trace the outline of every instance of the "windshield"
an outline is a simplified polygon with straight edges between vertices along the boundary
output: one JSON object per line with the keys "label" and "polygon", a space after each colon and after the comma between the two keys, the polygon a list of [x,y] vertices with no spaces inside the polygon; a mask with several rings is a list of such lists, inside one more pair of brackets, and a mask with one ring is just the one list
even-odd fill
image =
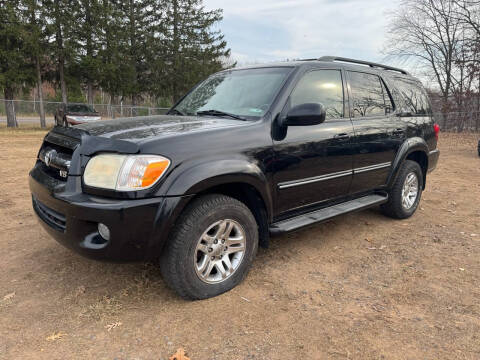
{"label": "windshield", "polygon": [[207,79],[186,96],[174,109],[179,113],[186,115],[195,115],[204,111],[214,110],[239,116],[249,119],[256,119],[264,115],[269,108],[281,86],[292,68],[288,67],[279,67],[277,68],[263,68],[240,70],[232,70],[213,75]]}
{"label": "windshield", "polygon": [[84,104],[69,104],[66,109],[68,112],[79,113],[94,113],[95,111],[91,106]]}

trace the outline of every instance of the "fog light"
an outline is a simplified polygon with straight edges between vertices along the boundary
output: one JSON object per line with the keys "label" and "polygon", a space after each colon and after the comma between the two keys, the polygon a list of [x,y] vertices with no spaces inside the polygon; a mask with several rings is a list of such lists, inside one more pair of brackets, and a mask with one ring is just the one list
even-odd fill
{"label": "fog light", "polygon": [[103,223],[99,223],[98,226],[98,231],[99,233],[105,240],[109,240],[110,238],[110,231],[108,227],[104,224]]}

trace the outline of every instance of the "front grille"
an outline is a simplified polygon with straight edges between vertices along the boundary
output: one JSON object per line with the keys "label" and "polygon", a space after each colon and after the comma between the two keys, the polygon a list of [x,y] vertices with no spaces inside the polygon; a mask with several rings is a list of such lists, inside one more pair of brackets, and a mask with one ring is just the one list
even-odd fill
{"label": "front grille", "polygon": [[74,149],[69,148],[55,143],[51,141],[53,139],[47,139],[44,141],[44,145],[43,143],[42,148],[47,148],[54,149],[59,153],[65,154],[71,158],[71,157],[73,153]]}
{"label": "front grille", "polygon": [[51,227],[58,231],[65,232],[66,228],[66,217],[62,214],[57,212],[43,204],[34,197],[32,197],[33,208],[39,217],[47,224]]}
{"label": "front grille", "polygon": [[41,161],[37,162],[39,163],[38,165],[42,171],[50,177],[60,181],[64,182],[68,179],[65,177],[60,176],[60,170],[53,167],[50,167]]}
{"label": "front grille", "polygon": [[[51,142],[47,140],[45,140],[40,150],[38,157],[42,171],[49,175],[49,176],[61,181],[66,181],[73,153],[74,150]],[[47,156],[50,158],[47,161]]]}

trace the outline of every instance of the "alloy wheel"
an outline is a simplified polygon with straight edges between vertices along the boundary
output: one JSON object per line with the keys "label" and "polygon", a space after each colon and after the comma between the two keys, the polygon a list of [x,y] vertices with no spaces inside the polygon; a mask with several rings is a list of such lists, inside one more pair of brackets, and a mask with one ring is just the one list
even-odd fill
{"label": "alloy wheel", "polygon": [[234,274],[241,264],[244,256],[246,243],[246,236],[243,228],[237,221],[230,219],[224,219],[211,224],[198,240],[194,256],[194,263],[196,272],[198,276],[203,282],[211,284],[223,282]]}
{"label": "alloy wheel", "polygon": [[418,178],[416,173],[410,171],[407,175],[404,182],[402,190],[402,206],[407,210],[411,209],[415,202],[417,198],[419,190],[419,183]]}

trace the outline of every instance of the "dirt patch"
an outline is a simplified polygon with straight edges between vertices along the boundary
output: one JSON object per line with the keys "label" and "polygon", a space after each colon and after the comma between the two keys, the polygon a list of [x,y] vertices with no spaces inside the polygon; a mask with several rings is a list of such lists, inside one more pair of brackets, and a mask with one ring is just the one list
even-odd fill
{"label": "dirt patch", "polygon": [[386,218],[376,209],[341,217],[328,223],[273,239],[269,250],[260,250],[249,277],[238,287],[219,297],[199,302],[184,302],[165,286],[156,267],[149,264],[108,264],[85,259],[59,245],[41,229],[33,215],[26,177],[34,162],[44,131],[0,131],[0,247],[0,358],[45,359],[89,358],[108,359],[166,359],[182,346],[190,359],[480,359],[480,158],[475,154],[478,137],[442,134],[440,148],[442,152],[438,169],[429,176],[425,193],[418,212],[409,220],[397,221]]}

